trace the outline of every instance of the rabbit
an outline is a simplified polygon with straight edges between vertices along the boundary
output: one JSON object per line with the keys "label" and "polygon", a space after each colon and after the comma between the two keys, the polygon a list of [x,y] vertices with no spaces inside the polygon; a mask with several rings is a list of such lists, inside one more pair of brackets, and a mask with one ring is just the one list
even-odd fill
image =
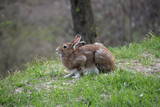
{"label": "rabbit", "polygon": [[81,44],[80,39],[81,41],[81,37],[80,35],[76,35],[75,39],[73,41],[69,43],[65,43],[57,48],[56,50],[58,54],[59,54],[63,64],[68,70],[71,73],[67,75],[64,77],[68,77],[75,76],[76,78],[82,76],[80,75],[86,74],[89,72],[93,72],[98,74],[100,71],[100,70],[104,72],[109,71],[115,70],[114,69],[114,58],[110,51],[106,48],[101,43],[89,44]]}

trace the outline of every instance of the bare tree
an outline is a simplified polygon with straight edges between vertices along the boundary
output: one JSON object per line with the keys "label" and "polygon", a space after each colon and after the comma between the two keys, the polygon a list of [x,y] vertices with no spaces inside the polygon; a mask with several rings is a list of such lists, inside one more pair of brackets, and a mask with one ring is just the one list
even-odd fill
{"label": "bare tree", "polygon": [[73,22],[74,29],[74,33],[76,34],[78,33],[82,35],[82,39],[86,41],[88,43],[92,43],[94,42],[97,35],[96,34],[96,29],[95,27],[93,14],[91,6],[91,1],[89,0],[70,0],[71,4],[71,10]]}

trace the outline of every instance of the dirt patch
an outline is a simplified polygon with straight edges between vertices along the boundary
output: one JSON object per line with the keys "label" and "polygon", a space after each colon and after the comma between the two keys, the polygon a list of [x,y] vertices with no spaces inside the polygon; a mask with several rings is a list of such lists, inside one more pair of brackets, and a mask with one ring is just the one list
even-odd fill
{"label": "dirt patch", "polygon": [[134,70],[139,72],[150,73],[155,73],[160,72],[160,59],[154,59],[152,64],[148,65],[143,65],[142,62],[141,64],[139,60],[120,60],[116,62],[117,67],[123,69]]}

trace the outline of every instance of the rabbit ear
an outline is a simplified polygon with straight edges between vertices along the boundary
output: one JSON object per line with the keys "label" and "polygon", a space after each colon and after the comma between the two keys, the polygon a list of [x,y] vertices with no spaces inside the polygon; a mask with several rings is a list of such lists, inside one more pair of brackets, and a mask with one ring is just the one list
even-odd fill
{"label": "rabbit ear", "polygon": [[87,43],[84,41],[80,41],[79,43],[75,45],[75,48],[77,48],[85,45]]}
{"label": "rabbit ear", "polygon": [[77,34],[72,42],[71,42],[73,47],[77,45],[81,40],[81,36],[78,34]]}

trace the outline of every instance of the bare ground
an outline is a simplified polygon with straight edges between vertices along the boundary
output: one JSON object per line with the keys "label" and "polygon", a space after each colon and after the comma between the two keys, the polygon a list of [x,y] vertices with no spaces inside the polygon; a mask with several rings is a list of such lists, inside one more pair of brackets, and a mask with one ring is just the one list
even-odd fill
{"label": "bare ground", "polygon": [[[118,60],[116,63],[116,64],[118,68],[132,70],[140,72],[152,74],[155,73],[160,72],[160,58],[155,58],[153,55],[146,53],[144,54],[140,57],[140,59],[134,60],[130,60],[126,59],[128,60],[121,59],[123,60]],[[150,60],[150,64],[146,64],[146,65],[141,62],[141,60],[145,60],[145,58],[151,59]]]}

